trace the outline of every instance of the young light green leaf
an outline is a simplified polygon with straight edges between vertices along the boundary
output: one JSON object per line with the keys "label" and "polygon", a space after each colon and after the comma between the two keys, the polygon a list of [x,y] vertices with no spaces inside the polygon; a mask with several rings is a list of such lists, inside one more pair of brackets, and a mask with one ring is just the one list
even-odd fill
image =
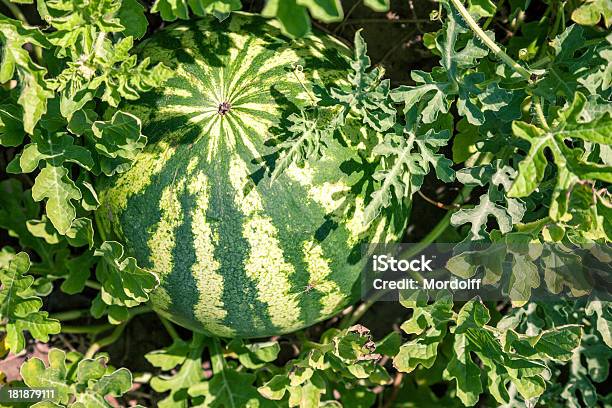
{"label": "young light green leaf", "polygon": [[[160,406],[171,406],[178,403],[183,404],[187,406],[189,396],[185,391],[191,387],[201,383],[203,378],[202,361],[202,353],[204,348],[205,342],[203,335],[195,333],[187,351],[180,342],[175,346],[156,353],[152,360],[161,367],[167,367],[176,363],[174,366],[181,364],[174,375],[162,375],[154,377],[151,381],[151,387],[158,392],[165,392],[170,391],[170,394],[165,399],[160,402]],[[169,353],[179,352],[177,356],[169,355]],[[148,359],[152,357],[150,353]]]}
{"label": "young light green leaf", "polygon": [[447,293],[441,292],[433,304],[419,307],[415,304],[409,306],[414,309],[414,313],[410,320],[403,323],[401,327],[404,332],[417,334],[417,337],[403,344],[400,348],[398,353],[393,359],[393,366],[400,371],[409,373],[413,371],[420,365],[426,368],[432,367],[437,358],[438,352],[438,348],[448,331],[447,327],[452,317],[452,297]]}
{"label": "young light green leaf", "polygon": [[21,154],[17,156],[7,167],[7,171],[14,173],[30,173],[37,169],[41,161],[48,163],[54,166],[60,166],[65,162],[75,163],[88,170],[92,168],[94,163],[90,151],[84,147],[74,144],[74,138],[65,133],[53,133],[45,136],[37,132],[31,137],[32,142],[25,146]]}
{"label": "young light green leaf", "polygon": [[182,340],[176,340],[168,347],[161,350],[156,350],[148,353],[144,356],[152,365],[159,368],[164,371],[168,371],[179,365],[182,365],[190,352],[190,344]]}
{"label": "young light green leaf", "polygon": [[93,211],[97,209],[100,204],[95,190],[91,183],[87,179],[84,172],[82,173],[77,181],[77,186],[82,194],[82,198],[81,205],[85,211]]}
{"label": "young light green leaf", "polygon": [[490,316],[489,312],[480,299],[472,299],[462,307],[457,316],[456,322],[457,326],[455,330],[455,334],[461,334],[472,328],[480,328],[490,321]]}
{"label": "young light green leaf", "polygon": [[296,4],[306,7],[309,11],[311,16],[316,19],[325,23],[329,23],[342,21],[344,17],[343,9],[340,0],[296,0]]}
{"label": "young light green leaf", "polygon": [[489,17],[494,15],[497,9],[496,4],[489,0],[470,0],[468,9],[470,13],[479,17]]}
{"label": "young light green leaf", "polygon": [[570,360],[574,351],[579,346],[582,335],[582,329],[580,325],[565,325],[543,332],[537,337],[537,341],[533,347],[540,353],[542,353],[550,358],[563,361]]}
{"label": "young light green leaf", "polygon": [[281,375],[275,375],[274,377],[265,383],[257,389],[260,394],[266,398],[272,400],[281,400],[285,394],[286,390],[290,383],[288,377]]}
{"label": "young light green leaf", "polygon": [[20,371],[21,376],[28,387],[53,388],[55,391],[55,397],[52,401],[63,404],[67,404],[69,400],[71,392],[70,386],[67,380],[68,370],[66,363],[66,356],[65,352],[58,349],[50,349],[48,355],[48,366],[45,366],[44,362],[38,358],[32,358],[28,360],[21,366]]}
{"label": "young light green leaf", "polygon": [[98,33],[116,33],[125,30],[117,16],[121,5],[121,0],[96,0],[85,2],[74,2],[66,0],[57,0],[45,4],[50,11],[47,15],[47,21],[56,31],[48,36],[50,42],[57,47],[56,54],[61,57],[71,56],[73,61],[81,60],[83,70],[86,71],[88,67],[83,57],[91,52],[98,37]]}
{"label": "young light green leaf", "polygon": [[55,397],[50,401],[65,406],[72,400],[71,407],[88,408],[109,408],[110,406],[105,398],[109,396],[119,397],[126,393],[132,386],[132,374],[125,367],[112,371],[107,368],[107,356],[81,359],[75,366],[66,364],[66,353],[58,349],[51,349],[48,354],[49,364],[48,368],[39,358],[31,358],[21,366],[21,376],[28,387],[39,387],[52,388],[56,390]]}
{"label": "young light green leaf", "polygon": [[589,303],[586,309],[587,315],[596,315],[596,327],[606,345],[612,349],[612,307],[609,303],[598,300],[594,300]]}
{"label": "young light green leaf", "polygon": [[[84,60],[77,58],[78,63],[69,62],[64,70],[51,81],[51,85],[56,92],[60,93],[60,109],[63,116],[70,122],[73,115],[91,101],[98,90],[102,91],[100,99],[115,108],[122,99],[133,100],[138,99],[141,92],[145,92],[161,85],[172,75],[172,71],[160,63],[151,67],[149,58],[145,58],[138,62],[137,56],[130,54],[133,44],[133,37],[123,38],[116,43],[105,37],[100,37],[100,39],[91,44],[91,48],[82,52],[88,58]],[[70,52],[78,52],[77,49]]]}
{"label": "young light green leaf", "polygon": [[61,240],[61,236],[57,232],[47,217],[43,215],[42,220],[33,219],[27,221],[26,226],[29,232],[35,237],[44,239],[46,243],[51,245],[58,244]]}
{"label": "young light green leaf", "polygon": [[94,234],[92,219],[84,217],[80,217],[75,219],[72,223],[69,229],[66,233],[66,238],[68,242],[71,246],[78,247],[87,246],[90,250],[93,246],[94,242],[93,238]]}
{"label": "young light green leaf", "polygon": [[82,196],[80,191],[68,176],[68,170],[62,166],[57,167],[52,165],[47,165],[36,178],[35,183],[32,189],[32,196],[35,201],[41,201],[47,198],[46,209],[46,213],[56,229],[61,234],[66,234],[76,216],[76,209],[71,200],[80,200]]}
{"label": "young light green leaf", "polygon": [[23,129],[30,134],[34,134],[34,128],[46,110],[47,102],[53,95],[45,81],[46,69],[33,62],[23,45],[30,44],[40,47],[47,47],[49,43],[39,30],[25,27],[22,22],[10,19],[0,15],[0,40],[3,50],[1,56],[0,83],[5,83],[12,79],[16,71],[21,92],[17,103],[23,108]]}
{"label": "young light green leaf", "polygon": [[610,27],[612,24],[612,6],[608,0],[587,0],[572,12],[571,17],[576,23],[583,25],[596,25],[602,18],[606,27]]}
{"label": "young light green leaf", "polygon": [[277,341],[257,342],[249,343],[245,344],[241,339],[236,339],[229,343],[227,347],[231,352],[236,353],[241,364],[250,369],[257,369],[263,367],[266,363],[274,361],[277,357],[280,351],[280,347]]}

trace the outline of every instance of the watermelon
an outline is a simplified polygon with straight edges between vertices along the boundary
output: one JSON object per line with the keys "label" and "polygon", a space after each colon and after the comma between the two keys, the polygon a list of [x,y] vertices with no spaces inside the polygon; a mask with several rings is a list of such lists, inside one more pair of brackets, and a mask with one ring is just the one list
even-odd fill
{"label": "watermelon", "polygon": [[172,25],[151,36],[139,49],[140,55],[173,68],[174,76],[163,86],[120,108],[141,118],[148,144],[127,172],[101,180],[98,189],[101,204],[96,217],[103,238],[120,240],[141,266],[157,274],[161,283],[149,299],[154,309],[177,324],[199,332],[222,337],[262,337],[294,331],[330,317],[359,297],[359,277],[364,264],[360,244],[369,241],[382,242],[398,238],[390,233],[384,217],[366,227],[363,221],[364,197],[356,188],[364,174],[359,165],[359,148],[350,142],[361,127],[351,123],[323,150],[323,156],[299,166],[292,164],[273,181],[270,174],[279,155],[278,141],[287,137],[288,116],[312,104],[313,95],[323,89],[346,85],[351,50],[330,36],[318,34],[294,41],[284,37],[275,23],[254,15],[236,13],[222,22],[210,18]]}

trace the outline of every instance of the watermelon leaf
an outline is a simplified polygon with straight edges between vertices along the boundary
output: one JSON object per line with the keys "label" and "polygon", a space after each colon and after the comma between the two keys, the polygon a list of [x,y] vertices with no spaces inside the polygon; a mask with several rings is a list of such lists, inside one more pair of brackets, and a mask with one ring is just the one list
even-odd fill
{"label": "watermelon leaf", "polygon": [[0,145],[9,147],[14,146],[18,146],[22,144],[25,135],[23,127],[22,116],[23,116],[21,108],[16,104],[8,101],[5,103],[0,104]]}
{"label": "watermelon leaf", "polygon": [[[334,403],[330,401],[323,401],[325,392],[334,378],[341,378],[346,380],[346,393],[342,393],[344,400],[361,399],[360,394],[365,388],[353,389],[355,380],[359,379],[363,381],[364,386],[371,386],[388,384],[391,380],[386,370],[376,363],[383,356],[377,351],[377,346],[367,328],[361,325],[356,325],[343,330],[333,328],[327,331],[322,335],[320,343],[315,343],[313,347],[305,348],[298,358],[290,361],[281,373],[273,376],[256,390],[267,399],[278,401],[288,396],[289,402],[295,405],[302,404]],[[343,381],[333,386],[345,387]]]}
{"label": "watermelon leaf", "polygon": [[68,170],[62,166],[58,167],[53,165],[49,165],[41,170],[32,189],[32,198],[36,201],[41,201],[47,198],[46,213],[56,229],[61,234],[66,234],[70,227],[76,216],[76,209],[71,201],[81,199],[81,193],[72,180],[68,176]]}
{"label": "watermelon leaf", "polygon": [[[175,340],[173,344],[167,348],[149,353],[146,357],[152,364],[165,370],[169,370],[180,365],[174,375],[162,375],[154,377],[151,381],[151,387],[158,392],[165,392],[170,391],[169,395],[160,402],[160,406],[172,406],[173,403],[180,403],[187,404],[188,400],[190,396],[187,391],[189,388],[193,390],[192,386],[197,387],[201,382],[203,378],[202,361],[202,355],[205,345],[205,338],[200,334],[194,333],[192,341],[188,344],[179,339]],[[197,395],[197,391],[193,391]]]}
{"label": "watermelon leaf", "polygon": [[52,270],[55,263],[54,250],[48,243],[32,235],[27,226],[28,221],[39,217],[40,209],[40,205],[32,199],[32,195],[30,190],[24,190],[22,185],[17,179],[8,179],[0,182],[0,227],[10,232],[10,234],[19,239],[19,244],[23,247],[32,249],[40,257],[43,267]]}
{"label": "watermelon leaf", "polygon": [[190,352],[191,346],[186,342],[180,339],[175,339],[171,345],[165,349],[152,351],[146,354],[145,357],[152,365],[161,369],[164,371],[168,371],[179,365],[182,365]]}
{"label": "watermelon leaf", "polygon": [[27,331],[36,339],[44,342],[48,341],[50,334],[56,334],[60,332],[60,324],[57,320],[49,318],[47,312],[41,311],[42,301],[35,293],[33,289],[34,278],[30,275],[26,275],[30,267],[30,259],[26,252],[20,252],[9,261],[7,266],[0,269],[0,321],[5,321],[6,327],[6,344],[13,353],[18,353],[25,348],[25,340],[23,332]]}
{"label": "watermelon leaf", "polygon": [[126,36],[131,36],[137,39],[141,39],[146,34],[148,22],[145,13],[145,7],[137,0],[121,0],[121,6],[117,13],[117,16],[121,24],[124,28],[123,34]]}
{"label": "watermelon leaf", "polygon": [[127,319],[127,308],[135,307],[149,300],[149,293],[159,285],[159,279],[155,274],[139,267],[133,257],[125,256],[123,247],[120,243],[113,241],[105,241],[94,253],[95,257],[100,257],[96,269],[96,277],[102,286],[100,292],[92,304],[92,315],[99,317],[108,309],[110,322],[117,324],[121,321]]}
{"label": "watermelon leaf", "polygon": [[526,209],[524,204],[521,200],[508,197],[507,192],[516,176],[516,172],[512,167],[504,165],[498,160],[491,164],[476,166],[457,172],[457,180],[467,186],[488,186],[488,191],[480,196],[479,203],[472,207],[465,206],[451,215],[451,225],[459,226],[467,223],[471,224],[470,233],[466,239],[472,239],[477,240],[484,239],[489,236],[486,231],[488,222],[491,217],[496,220],[500,231],[505,234],[512,230],[512,226],[521,221]]}
{"label": "watermelon leaf", "polygon": [[138,62],[135,55],[129,55],[133,45],[133,37],[126,37],[113,44],[110,40],[105,38],[102,43],[85,50],[71,49],[72,53],[85,53],[89,59],[82,62],[83,66],[75,65],[69,65],[55,78],[51,82],[54,90],[60,94],[60,110],[63,117],[70,121],[73,115],[94,98],[98,90],[102,91],[99,99],[116,108],[122,98],[129,100],[138,99],[140,92],[145,92],[161,85],[172,76],[172,71],[161,63],[151,67],[148,57]]}
{"label": "watermelon leaf", "polygon": [[[108,396],[118,397],[126,393],[132,386],[132,374],[125,368],[120,368],[112,371],[107,365],[108,357],[104,356],[80,359],[78,363],[67,361],[66,352],[54,348],[48,352],[48,366],[40,359],[35,357],[28,360],[21,366],[20,373],[26,385],[33,388],[54,388],[55,396],[50,401],[54,407],[76,406],[99,407],[109,407],[105,399]],[[45,406],[44,403],[39,403],[34,406]],[[70,400],[75,401],[69,404]]]}
{"label": "watermelon leaf", "polygon": [[380,168],[373,174],[372,178],[380,183],[371,196],[365,210],[364,223],[369,225],[385,209],[393,204],[401,206],[407,200],[411,199],[412,195],[421,188],[425,176],[433,168],[438,178],[446,183],[454,180],[454,173],[451,160],[437,153],[439,149],[447,144],[451,134],[446,129],[438,130],[426,125],[417,126],[412,124],[407,117],[407,125],[403,127],[396,126],[393,133],[385,134],[383,142],[372,148],[372,155],[380,161]]}
{"label": "watermelon leaf", "polygon": [[[488,326],[490,314],[486,306],[476,297],[464,305],[457,314],[452,311],[452,297],[448,294],[440,293],[433,304],[428,305],[426,295],[417,292],[413,298],[402,301],[404,305],[415,310],[412,318],[402,325],[402,330],[417,336],[402,345],[393,361],[396,368],[401,371],[412,372],[419,364],[426,368],[434,365],[437,359],[442,358],[438,353],[438,348],[443,341],[451,340],[453,344],[450,360],[443,372],[444,379],[456,381],[457,395],[465,406],[473,406],[477,404],[484,389],[482,382],[487,381],[491,394],[499,404],[507,404],[511,401],[508,389],[510,383],[526,401],[539,398],[544,391],[544,379],[547,369],[545,362],[551,359],[569,359],[578,348],[582,334],[579,326],[573,325],[561,326],[539,331],[536,336],[520,334],[513,330],[518,326],[502,320],[494,327]],[[477,356],[482,363],[482,367],[474,362],[472,355]]]}
{"label": "watermelon leaf", "polygon": [[65,133],[56,133],[50,134],[45,137],[42,134],[38,133],[31,137],[31,143],[25,146],[21,155],[16,156],[6,169],[10,172],[17,173],[30,173],[37,169],[41,161],[57,166],[61,166],[65,162],[77,164],[83,168],[89,170],[93,167],[94,162],[90,152],[85,147],[74,144],[74,138]]}
{"label": "watermelon leaf", "polygon": [[[404,104],[404,113],[412,118],[416,114],[422,116],[423,123],[431,123],[437,120],[439,114],[448,113],[452,102],[456,101],[457,109],[460,115],[465,117],[469,123],[476,125],[482,125],[485,119],[484,111],[497,111],[511,100],[511,93],[500,88],[495,81],[487,81],[483,73],[474,71],[480,60],[486,57],[489,53],[488,48],[476,37],[471,32],[462,19],[454,9],[447,6],[448,16],[443,30],[438,33],[435,39],[436,50],[444,57],[440,60],[441,67],[437,67],[430,73],[416,70],[411,72],[411,77],[418,84],[414,86],[401,85],[391,92],[391,97],[395,102]],[[457,49],[461,43],[466,44],[461,49]],[[463,41],[467,35],[467,43]]]}
{"label": "watermelon leaf", "polygon": [[242,372],[226,367],[223,371],[215,373],[209,381],[196,384],[189,387],[188,393],[192,397],[204,397],[204,404],[213,407],[238,407],[249,406],[255,404],[254,406],[268,407],[275,406],[272,402],[260,396],[253,384],[256,378],[255,374]]}
{"label": "watermelon leaf", "polygon": [[478,402],[480,394],[484,391],[480,378],[480,368],[474,363],[470,354],[467,339],[465,334],[456,334],[453,349],[454,354],[447,367],[445,373],[449,379],[455,379],[457,386],[457,396],[462,401],[465,406],[473,406]]}
{"label": "watermelon leaf", "polygon": [[383,80],[384,69],[378,66],[371,69],[371,61],[367,54],[367,47],[360,30],[355,33],[354,42],[355,52],[350,64],[353,71],[348,77],[351,86],[346,88],[334,88],[330,89],[330,95],[334,102],[344,108],[342,124],[351,111],[367,125],[376,131],[383,132],[389,129],[395,124],[396,112],[389,97],[390,89],[390,83],[388,79]]}
{"label": "watermelon leaf", "polygon": [[612,117],[609,112],[589,121],[584,121],[586,102],[585,96],[577,92],[570,105],[558,112],[551,127],[546,129],[534,125],[519,121],[513,123],[513,131],[516,136],[529,142],[531,147],[518,166],[518,174],[508,193],[508,197],[526,197],[533,193],[543,181],[545,171],[549,164],[545,154],[546,149],[551,151],[554,162],[557,167],[557,180],[553,191],[549,214],[553,220],[559,220],[568,212],[570,195],[565,192],[572,192],[575,185],[585,179],[600,180],[608,183],[612,182],[612,169],[608,166],[585,160],[582,149],[568,147],[566,142],[573,139],[600,144],[611,145],[612,141],[610,137],[612,130]]}
{"label": "watermelon leaf", "polygon": [[2,44],[3,50],[1,58],[0,83],[5,83],[11,80],[16,73],[21,85],[21,93],[17,102],[23,109],[23,129],[29,134],[34,134],[34,128],[42,116],[46,112],[47,102],[53,95],[45,81],[46,69],[33,62],[28,53],[23,46],[27,44],[32,44],[39,47],[47,47],[51,45],[38,29],[24,27],[22,22],[7,18],[0,14],[0,44]]}
{"label": "watermelon leaf", "polygon": [[582,25],[596,25],[602,18],[606,27],[610,27],[612,24],[612,6],[605,0],[588,0],[583,2],[580,6],[573,11],[571,15],[572,20]]}
{"label": "watermelon leaf", "polygon": [[416,369],[419,364],[428,369],[433,365],[437,357],[438,351],[438,347],[446,334],[448,324],[452,316],[452,298],[448,293],[441,292],[432,305],[423,305],[422,307],[420,302],[412,304],[404,302],[405,306],[414,310],[412,318],[402,324],[401,329],[408,334],[416,334],[417,337],[401,346],[398,353],[393,357],[393,366],[400,371],[409,373]]}
{"label": "watermelon leaf", "polygon": [[189,20],[189,8],[196,16],[203,16],[208,14],[212,14],[220,20],[222,20],[233,11],[239,10],[242,7],[241,0],[180,0],[176,1],[164,0],[156,0],[152,7],[151,12],[155,13],[159,12],[163,20],[170,21],[174,21],[178,19]]}
{"label": "watermelon leaf", "polygon": [[98,162],[101,170],[106,176],[111,176],[117,173],[125,172],[130,166],[137,154],[141,152],[147,142],[147,137],[141,134],[141,123],[139,119],[133,115],[119,111],[115,113],[110,121],[95,121],[92,126],[94,145],[98,154]]}
{"label": "watermelon leaf", "polygon": [[383,12],[388,11],[388,10],[390,6],[390,1],[388,0],[364,0],[364,4],[373,10],[377,12]]}
{"label": "watermelon leaf", "polygon": [[610,39],[604,39],[592,47],[588,47],[585,30],[580,25],[571,25],[558,35],[550,42],[549,61],[535,85],[534,93],[550,103],[555,103],[557,95],[562,95],[569,103],[576,93],[587,91],[592,94],[596,94],[598,89],[607,89],[610,85],[609,65],[610,57]]}
{"label": "watermelon leaf", "polygon": [[[275,163],[271,176],[272,182],[278,178],[292,163],[302,167],[306,161],[319,159],[323,153],[323,149],[331,139],[338,123],[337,116],[338,110],[333,108],[319,107],[321,108],[308,109],[300,111],[299,114],[292,114],[287,118],[292,124],[286,128],[290,136],[279,144],[278,148],[281,153]],[[325,121],[331,114],[332,120]]]}

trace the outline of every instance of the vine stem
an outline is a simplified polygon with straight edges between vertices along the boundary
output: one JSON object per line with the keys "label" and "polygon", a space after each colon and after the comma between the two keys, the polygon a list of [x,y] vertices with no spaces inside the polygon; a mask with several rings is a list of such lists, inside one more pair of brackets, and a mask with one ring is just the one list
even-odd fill
{"label": "vine stem", "polygon": [[93,289],[100,290],[102,287],[103,286],[99,283],[91,280],[86,280],[85,285],[85,286]]}
{"label": "vine stem", "polygon": [[[90,309],[74,309],[76,310],[63,311],[65,312],[52,313],[49,317],[60,321],[64,321],[75,320],[82,317],[90,316]],[[145,305],[139,306],[129,310],[129,319],[140,314],[151,312],[152,310],[150,306]]]}
{"label": "vine stem", "polygon": [[319,350],[323,349],[327,347],[327,345],[315,342],[316,341],[309,340],[306,336],[303,331],[300,331],[295,333],[296,337],[299,342],[303,347],[303,349],[309,348],[312,349],[319,349]]}
{"label": "vine stem", "polygon": [[91,358],[102,348],[112,344],[119,339],[123,332],[128,322],[118,325],[109,336],[103,338],[97,341],[90,345],[90,346],[85,354],[85,358]]}
{"label": "vine stem", "polygon": [[77,319],[86,316],[90,314],[90,309],[79,309],[77,310],[72,310],[50,314],[50,318],[62,321],[76,320]]}
{"label": "vine stem", "polygon": [[[90,334],[95,335],[106,331],[116,327],[111,334],[91,344],[85,355],[86,358],[91,358],[102,348],[112,344],[120,337],[128,323],[134,316],[153,311],[150,307],[145,305],[129,310],[129,317],[125,322],[117,326],[109,323],[96,325],[62,325],[62,332],[76,334]],[[90,315],[89,309],[80,309],[61,312],[50,315],[50,317],[62,321],[74,320]]]}
{"label": "vine stem", "polygon": [[507,65],[520,75],[526,80],[530,80],[531,75],[530,72],[519,64],[502,50],[500,46],[493,40],[489,37],[472,17],[460,0],[450,0],[454,6],[472,30],[489,49],[500,59]]}
{"label": "vine stem", "polygon": [[158,314],[158,317],[160,321],[172,339],[174,341],[178,341],[182,340],[178,334],[176,330],[170,321]]}
{"label": "vine stem", "polygon": [[316,105],[317,103],[317,99],[312,93],[306,86],[302,80],[299,75],[299,73],[303,73],[303,66],[299,65],[296,65],[293,70],[293,73],[296,78],[310,99],[313,104]]}
{"label": "vine stem", "polygon": [[543,111],[542,104],[542,98],[540,97],[535,97],[534,99],[534,103],[535,111],[537,115],[541,125],[546,131],[549,131],[550,129]]}
{"label": "vine stem", "polygon": [[219,339],[215,337],[211,337],[209,343],[210,351],[210,355],[212,370],[214,374],[218,374],[223,372],[225,368],[225,362],[221,345]]}
{"label": "vine stem", "polygon": [[62,333],[79,334],[97,334],[111,329],[116,326],[108,323],[106,324],[97,325],[77,326],[72,326],[62,325],[61,328]]}
{"label": "vine stem", "polygon": [[3,5],[12,13],[14,17],[28,25],[30,25],[29,24],[25,16],[18,7],[9,0],[0,0]]}
{"label": "vine stem", "polygon": [[137,315],[147,313],[152,311],[151,307],[144,305],[146,306],[140,306],[129,310],[129,316],[127,320],[116,327],[110,335],[94,342],[88,349],[84,356],[87,358],[91,358],[102,348],[110,345],[117,341],[127,326],[131,319]]}
{"label": "vine stem", "polygon": [[409,18],[399,19],[395,19],[377,18],[369,19],[365,18],[363,19],[352,19],[347,20],[347,23],[354,24],[390,24],[421,23],[428,23],[431,21],[428,19]]}

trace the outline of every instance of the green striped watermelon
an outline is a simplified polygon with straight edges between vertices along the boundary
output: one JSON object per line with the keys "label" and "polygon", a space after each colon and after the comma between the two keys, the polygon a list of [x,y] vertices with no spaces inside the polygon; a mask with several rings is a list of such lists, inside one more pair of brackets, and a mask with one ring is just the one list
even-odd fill
{"label": "green striped watermelon", "polygon": [[[101,182],[98,225],[105,236],[121,240],[141,265],[159,275],[161,283],[150,299],[154,308],[173,321],[190,329],[218,336],[258,337],[288,333],[329,317],[358,297],[360,272],[363,265],[359,243],[369,240],[379,242],[396,239],[387,232],[384,217],[365,230],[362,223],[363,197],[347,199],[347,192],[363,175],[359,168],[347,171],[358,151],[345,140],[335,140],[325,150],[322,158],[299,167],[293,164],[272,183],[269,171],[278,152],[271,142],[282,137],[288,115],[311,103],[310,94],[315,87],[341,86],[348,73],[347,48],[326,34],[293,41],[283,37],[277,25],[254,15],[236,13],[223,22],[207,19],[171,26],[154,35],[140,49],[140,54],[173,68],[175,75],[164,87],[122,108],[140,117],[150,142],[129,171]],[[304,70],[294,70],[299,63]],[[352,206],[355,211],[343,211]]]}

